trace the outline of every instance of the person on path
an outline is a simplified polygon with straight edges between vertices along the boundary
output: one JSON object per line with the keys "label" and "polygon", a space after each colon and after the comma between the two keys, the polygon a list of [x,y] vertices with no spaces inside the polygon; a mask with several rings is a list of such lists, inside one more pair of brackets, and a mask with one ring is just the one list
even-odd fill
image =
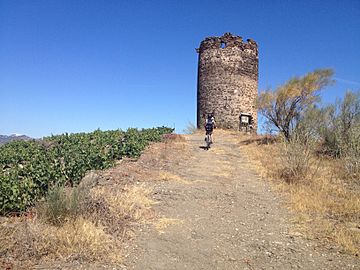
{"label": "person on path", "polygon": [[205,123],[204,128],[205,126],[206,135],[210,135],[210,144],[213,143],[213,136],[212,138],[213,131],[216,127],[215,119],[214,118],[214,114],[212,113],[208,113],[206,119],[205,118]]}

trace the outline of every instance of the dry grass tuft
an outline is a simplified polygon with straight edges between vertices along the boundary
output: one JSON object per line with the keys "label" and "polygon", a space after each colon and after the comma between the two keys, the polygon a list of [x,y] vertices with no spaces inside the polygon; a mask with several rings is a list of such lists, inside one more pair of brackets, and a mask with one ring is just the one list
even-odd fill
{"label": "dry grass tuft", "polygon": [[352,254],[358,255],[359,253],[360,239],[360,228],[356,227],[351,228],[344,226],[337,226],[332,235],[333,238],[337,244],[345,248],[345,250],[346,250]]}
{"label": "dry grass tuft", "polygon": [[7,218],[0,221],[0,262],[5,258],[15,258],[20,263],[17,268],[28,268],[32,265],[45,263],[70,261],[117,263],[121,261],[122,254],[121,250],[123,241],[135,237],[130,224],[151,222],[154,218],[154,214],[151,208],[155,202],[149,198],[152,191],[143,185],[133,185],[121,188],[117,186],[98,186],[90,190],[90,193],[83,208],[81,215],[63,221],[55,226],[48,223],[46,219],[30,218],[32,219]]}
{"label": "dry grass tuft", "polygon": [[48,256],[53,256],[53,259],[67,259],[75,255],[77,260],[92,261],[106,261],[110,262],[119,261],[120,252],[116,244],[116,241],[109,235],[105,233],[102,227],[95,226],[94,224],[89,221],[82,218],[80,218],[72,222],[69,222],[60,227],[44,226],[37,224],[29,224],[30,226],[29,230],[34,234],[36,249],[40,254],[44,252],[48,253]]}
{"label": "dry grass tuft", "polygon": [[159,180],[164,181],[172,181],[181,183],[186,184],[190,184],[190,182],[189,181],[184,179],[179,176],[169,172],[165,171],[161,171],[159,174]]}
{"label": "dry grass tuft", "polygon": [[170,226],[173,225],[183,224],[183,220],[173,218],[169,218],[164,217],[160,218],[154,223],[155,228],[158,230],[159,234],[162,234],[166,232],[164,230]]}
{"label": "dry grass tuft", "polygon": [[240,144],[245,145],[253,144],[262,145],[267,145],[279,142],[279,138],[275,136],[269,135],[257,135],[255,134],[250,136],[250,137],[243,134],[241,134],[242,138],[242,139],[240,142]]}
{"label": "dry grass tuft", "polygon": [[[175,134],[168,134],[163,143],[158,145],[157,149],[153,148],[152,151],[153,156],[157,156],[162,160],[166,162],[172,161],[177,159],[179,161],[180,161],[182,157],[186,155],[188,151],[186,151],[186,139],[183,135]],[[182,152],[181,156],[179,156],[175,159],[174,158],[175,155],[179,155],[179,152]]]}
{"label": "dry grass tuft", "polygon": [[17,260],[19,268],[27,267],[31,264],[37,264],[50,261],[63,261],[74,260],[92,262],[96,261],[109,262],[121,262],[121,257],[120,246],[116,239],[104,232],[103,228],[95,225],[89,221],[83,218],[78,219],[67,222],[61,226],[54,226],[42,223],[37,220],[32,220],[12,225],[8,227],[4,224],[0,225],[0,230],[2,234],[1,243],[1,252],[11,253]]}
{"label": "dry grass tuft", "polygon": [[283,168],[284,164],[281,156],[282,152],[280,141],[270,144],[258,144],[258,137],[253,143],[249,143],[249,137],[241,136],[239,144],[240,150],[248,156],[252,167],[262,176],[270,179],[275,189],[287,195],[290,208],[297,217],[296,220],[302,231],[310,237],[320,238],[324,241],[335,243],[351,254],[360,254],[360,229],[357,227],[360,223],[360,190],[351,188],[351,185],[346,185],[343,179],[340,179],[334,171],[339,166],[335,160],[321,158],[313,155],[309,157],[315,161],[308,164],[310,173],[304,175],[302,179],[295,184],[291,184],[281,181],[281,170],[278,168]]}
{"label": "dry grass tuft", "polygon": [[[6,221],[1,224],[0,225],[0,254],[4,254],[8,250],[12,250],[16,244],[16,240],[14,236],[17,233],[19,224],[15,223],[9,222]],[[5,219],[8,220],[8,218]]]}
{"label": "dry grass tuft", "polygon": [[163,138],[166,143],[173,142],[185,142],[185,137],[179,134],[171,133],[172,134],[167,134],[163,135]]}
{"label": "dry grass tuft", "polygon": [[93,191],[92,194],[93,198],[99,200],[103,199],[108,206],[113,216],[115,216],[122,220],[124,219],[133,222],[141,222],[146,223],[148,220],[153,218],[153,213],[152,206],[157,203],[151,199],[150,200],[151,189],[147,188],[143,185],[136,185],[132,186],[126,186],[123,188],[114,189],[111,187],[100,187]]}

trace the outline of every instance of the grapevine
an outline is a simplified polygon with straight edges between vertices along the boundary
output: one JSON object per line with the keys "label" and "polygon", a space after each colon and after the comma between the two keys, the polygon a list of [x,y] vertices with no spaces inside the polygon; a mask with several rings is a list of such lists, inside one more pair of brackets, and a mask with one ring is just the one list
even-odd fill
{"label": "grapevine", "polygon": [[48,192],[49,188],[55,185],[66,186],[66,185],[73,186],[77,185],[89,170],[101,170],[114,166],[115,162],[123,157],[138,157],[150,142],[161,141],[164,134],[172,133],[173,129],[165,127],[157,127],[159,128],[144,129],[140,130],[131,128],[126,131],[117,130],[109,131],[103,131],[97,130],[90,133],[85,133],[65,134],[47,137],[40,140],[26,141],[14,141],[6,144],[0,147],[0,213],[2,215],[13,212],[17,213],[25,210],[41,198]]}

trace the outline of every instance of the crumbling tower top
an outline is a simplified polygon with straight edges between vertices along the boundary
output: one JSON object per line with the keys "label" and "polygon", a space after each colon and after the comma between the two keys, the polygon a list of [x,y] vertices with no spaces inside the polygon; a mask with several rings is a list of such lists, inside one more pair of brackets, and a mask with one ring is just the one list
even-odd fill
{"label": "crumbling tower top", "polygon": [[223,48],[221,49],[227,48],[236,47],[241,49],[250,53],[258,54],[257,44],[254,40],[250,39],[247,39],[247,42],[244,42],[241,36],[237,36],[233,35],[230,33],[226,33],[222,36],[218,37],[208,37],[204,39],[201,43],[199,49],[198,47],[197,52],[201,52],[207,49],[216,49]]}

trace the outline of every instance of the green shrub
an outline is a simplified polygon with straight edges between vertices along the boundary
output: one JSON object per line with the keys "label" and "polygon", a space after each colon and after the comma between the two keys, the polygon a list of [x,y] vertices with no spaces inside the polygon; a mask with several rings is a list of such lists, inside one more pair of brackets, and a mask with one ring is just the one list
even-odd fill
{"label": "green shrub", "polygon": [[158,141],[162,140],[162,134],[171,133],[173,129],[165,127],[158,128],[144,129],[140,130],[134,129],[129,129],[125,132],[120,130],[110,131],[102,131],[98,130],[88,133],[65,134],[47,137],[40,141],[14,141],[0,147],[0,214],[5,214],[11,212],[15,212],[24,211],[47,193],[50,186],[77,186],[88,170],[99,170],[108,168],[114,165],[116,160],[120,159],[124,156],[133,157],[139,156],[148,144],[153,141]]}
{"label": "green shrub", "polygon": [[37,207],[40,217],[41,218],[52,225],[59,226],[63,224],[69,220],[74,220],[82,214],[83,214],[84,206],[90,190],[82,185],[72,188],[68,188],[61,186],[55,186],[50,189],[49,190],[45,198],[45,202],[39,203]]}
{"label": "green shrub", "polygon": [[360,184],[360,126],[357,127],[352,129],[348,134],[348,136],[347,140],[345,144],[341,146],[341,156],[343,163],[344,169],[347,176],[353,179],[358,181],[358,184]]}
{"label": "green shrub", "polygon": [[360,127],[360,91],[356,92],[351,92],[347,91],[343,99],[338,99],[334,105],[331,105],[324,109],[328,111],[327,121],[322,129],[321,135],[324,141],[323,146],[327,153],[328,153],[335,157],[343,157],[348,148],[353,148],[353,139],[357,140],[356,136]]}
{"label": "green shrub", "polygon": [[39,206],[40,212],[39,210],[40,217],[44,219],[50,223],[54,225],[60,225],[64,223],[65,219],[68,214],[68,207],[67,196],[65,192],[65,188],[61,186],[56,186],[51,189],[48,192],[45,203],[40,207]]}

